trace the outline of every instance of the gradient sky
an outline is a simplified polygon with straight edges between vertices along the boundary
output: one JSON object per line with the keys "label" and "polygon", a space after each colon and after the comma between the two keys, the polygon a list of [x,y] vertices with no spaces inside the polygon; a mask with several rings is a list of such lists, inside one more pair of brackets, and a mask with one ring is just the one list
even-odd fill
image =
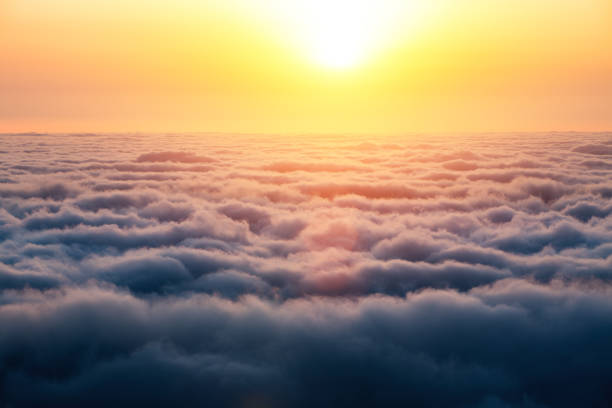
{"label": "gradient sky", "polygon": [[[606,130],[612,128],[612,8],[608,0],[517,0],[357,1],[197,0],[3,0],[0,5],[0,132],[41,131],[162,131],[291,132],[352,132],[570,130]],[[344,60],[332,61],[340,52],[346,53]]]}

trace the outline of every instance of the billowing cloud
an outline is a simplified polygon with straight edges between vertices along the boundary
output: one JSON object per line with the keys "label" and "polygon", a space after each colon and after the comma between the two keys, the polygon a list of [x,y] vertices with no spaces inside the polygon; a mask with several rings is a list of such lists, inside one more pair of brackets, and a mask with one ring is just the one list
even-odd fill
{"label": "billowing cloud", "polygon": [[207,163],[215,161],[215,160],[209,157],[199,156],[193,153],[185,152],[161,152],[157,153],[149,153],[140,155],[136,160],[138,162],[168,162],[191,163]]}
{"label": "billowing cloud", "polygon": [[238,407],[335,406],[544,407],[608,406],[612,400],[612,203],[612,159],[608,134],[540,135],[491,136],[491,140],[458,136],[451,139],[428,137],[319,140],[206,136],[2,135],[0,158],[0,407],[157,405]]}

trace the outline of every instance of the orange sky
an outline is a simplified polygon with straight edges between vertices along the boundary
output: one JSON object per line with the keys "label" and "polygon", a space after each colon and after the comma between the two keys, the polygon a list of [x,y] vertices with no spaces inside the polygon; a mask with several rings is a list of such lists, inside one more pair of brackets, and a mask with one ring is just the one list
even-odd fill
{"label": "orange sky", "polygon": [[[609,0],[409,0],[398,3],[392,1],[338,0],[223,0],[1,0],[0,7],[0,132],[27,131],[213,131],[270,133],[291,132],[348,132],[352,133],[433,131],[612,130],[612,7]],[[326,60],[355,49],[338,68]]]}

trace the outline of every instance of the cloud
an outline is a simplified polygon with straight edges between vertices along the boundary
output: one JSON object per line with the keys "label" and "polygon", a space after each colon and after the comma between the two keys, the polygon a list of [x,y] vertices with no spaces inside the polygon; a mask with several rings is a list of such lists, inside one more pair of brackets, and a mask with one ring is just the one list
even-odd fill
{"label": "cloud", "polygon": [[42,185],[34,187],[22,186],[24,187],[4,188],[0,189],[0,197],[16,197],[25,199],[30,198],[35,198],[48,199],[57,201],[61,201],[76,193],[72,189],[61,183],[57,183],[49,185]]}
{"label": "cloud", "polygon": [[363,184],[340,184],[331,183],[327,184],[321,184],[303,185],[300,190],[306,194],[323,197],[324,198],[331,199],[337,196],[346,195],[357,195],[372,199],[407,198],[431,198],[437,194],[432,191],[422,191],[402,185],[385,184],[381,185]]}
{"label": "cloud", "polygon": [[487,215],[488,220],[494,223],[499,224],[507,223],[511,221],[516,213],[510,208],[506,207],[499,207],[501,208],[496,208],[489,211]]}
{"label": "cloud", "polygon": [[287,173],[299,171],[310,172],[330,172],[363,171],[368,170],[363,167],[344,164],[346,165],[331,163],[305,163],[283,162],[271,163],[260,168],[264,170],[282,173]]}
{"label": "cloud", "polygon": [[210,157],[200,156],[193,153],[185,152],[160,152],[158,153],[149,153],[140,155],[136,160],[138,162],[167,162],[190,163],[210,163],[216,161]]}
{"label": "cloud", "polygon": [[429,238],[421,232],[420,234],[408,233],[401,234],[391,239],[386,239],[380,242],[372,249],[372,253],[375,257],[383,259],[404,259],[410,261],[423,261],[433,254],[440,251],[444,246]]}
{"label": "cloud", "polygon": [[612,155],[612,146],[604,144],[589,144],[576,147],[571,151],[575,152],[594,155]]}
{"label": "cloud", "polygon": [[[128,294],[94,286],[39,294],[25,293],[16,306],[0,310],[0,322],[12,332],[0,344],[1,361],[13,368],[3,379],[8,400],[22,406],[48,403],[71,406],[90,400],[92,390],[107,390],[91,403],[101,406],[113,402],[120,405],[143,404],[173,399],[187,405],[196,405],[203,400],[216,402],[222,406],[235,406],[260,398],[273,405],[313,406],[335,401],[342,406],[377,404],[399,406],[407,400],[445,405],[476,405],[493,397],[517,406],[526,398],[545,406],[595,405],[605,403],[610,372],[608,344],[612,337],[610,293],[561,286],[554,289],[512,280],[461,295],[453,291],[431,290],[398,299],[371,296],[357,300],[305,299],[273,304],[251,296],[233,302],[203,295],[182,299],[143,301]],[[53,331],[53,341],[38,344]],[[127,391],[132,397],[125,400],[118,396]],[[580,352],[581,359],[571,358]]]}
{"label": "cloud", "polygon": [[271,218],[266,211],[257,208],[252,206],[247,206],[237,203],[223,206],[224,207],[219,208],[219,212],[236,221],[245,221],[248,225],[250,230],[258,234],[261,230],[270,225],[271,221]]}
{"label": "cloud", "polygon": [[11,135],[0,156],[0,407],[61,406],[128,406],[157,405],[239,407],[335,406],[544,407],[609,406],[612,372],[612,324],[612,159],[606,134],[556,134],[533,137],[492,135],[486,144],[470,137],[353,138],[320,143],[301,137],[294,139],[177,135],[162,141],[157,136],[59,135]]}
{"label": "cloud", "polygon": [[598,207],[597,205],[586,203],[580,203],[567,210],[566,213],[570,215],[575,218],[584,222],[588,222],[591,218],[595,217],[600,218],[604,218],[612,213],[612,205],[604,208]]}
{"label": "cloud", "polygon": [[443,167],[450,170],[461,171],[468,171],[477,169],[478,167],[477,165],[471,162],[467,162],[462,160],[458,160],[454,161],[448,162],[443,165]]}
{"label": "cloud", "polygon": [[166,201],[158,201],[147,206],[138,212],[139,216],[146,218],[153,218],[160,222],[181,222],[187,220],[194,211],[194,210],[189,203],[185,204],[182,203],[176,204]]}
{"label": "cloud", "polygon": [[56,287],[60,285],[61,281],[58,277],[18,270],[16,268],[0,264],[0,286],[3,290],[12,289],[34,288],[43,290]]}

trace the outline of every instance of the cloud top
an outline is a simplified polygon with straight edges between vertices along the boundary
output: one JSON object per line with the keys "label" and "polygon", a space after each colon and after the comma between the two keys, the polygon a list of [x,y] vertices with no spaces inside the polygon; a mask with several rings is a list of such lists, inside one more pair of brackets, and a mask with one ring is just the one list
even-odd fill
{"label": "cloud top", "polygon": [[0,135],[0,407],[165,405],[237,407],[336,406],[545,407],[607,406],[611,400],[612,356],[608,346],[612,340],[612,160],[609,134],[516,135],[396,138],[322,139],[237,136],[223,139],[207,135]]}

